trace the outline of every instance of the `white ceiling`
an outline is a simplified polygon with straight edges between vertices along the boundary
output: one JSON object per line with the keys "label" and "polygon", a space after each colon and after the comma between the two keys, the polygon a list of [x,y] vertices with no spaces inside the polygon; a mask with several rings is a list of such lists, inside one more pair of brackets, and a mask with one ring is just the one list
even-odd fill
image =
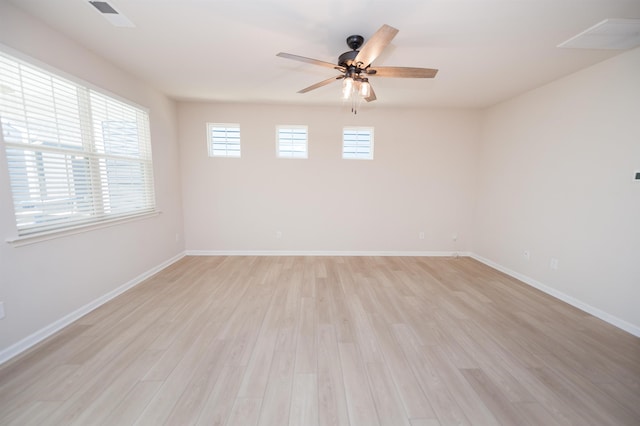
{"label": "white ceiling", "polygon": [[338,73],[330,69],[275,57],[281,51],[335,63],[339,54],[349,50],[344,39],[351,34],[360,34],[367,39],[384,23],[400,29],[394,41],[373,64],[380,66],[404,66],[434,68],[441,70],[435,79],[412,79],[370,78],[379,99],[370,106],[482,107],[491,105],[615,55],[621,51],[582,49],[559,49],[557,45],[606,18],[640,18],[640,0],[437,0],[108,0],[110,4],[134,23],[136,28],[115,28],[85,0],[12,0],[14,4],[125,70],[145,80],[174,99],[336,105],[340,103],[340,84],[335,83],[305,94],[297,94],[298,90]]}

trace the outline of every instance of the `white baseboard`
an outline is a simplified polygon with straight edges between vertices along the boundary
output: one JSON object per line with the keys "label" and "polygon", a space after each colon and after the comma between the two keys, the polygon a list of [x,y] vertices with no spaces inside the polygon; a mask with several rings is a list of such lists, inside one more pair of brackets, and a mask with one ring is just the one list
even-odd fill
{"label": "white baseboard", "polygon": [[175,256],[143,273],[117,288],[74,311],[60,319],[30,335],[0,352],[0,365],[32,347],[78,319],[145,280],[151,276],[181,259],[185,256],[184,252]]}
{"label": "white baseboard", "polygon": [[173,257],[138,276],[117,288],[60,319],[25,338],[0,352],[0,365],[32,347],[83,316],[140,283],[151,276],[181,259],[186,255],[193,256],[404,256],[427,257],[450,257],[455,256],[470,257],[577,308],[621,329],[635,336],[640,337],[640,327],[634,325],[594,307],[533,279],[473,253],[467,252],[443,251],[432,252],[412,251],[252,251],[227,251],[189,250]]}
{"label": "white baseboard", "polygon": [[506,274],[549,295],[554,297],[623,330],[637,337],[640,337],[640,327],[630,323],[601,310],[583,302],[575,298],[557,290],[529,277],[514,271],[471,252],[470,257],[490,267]]}
{"label": "white baseboard", "polygon": [[470,256],[470,252],[442,251],[303,251],[289,251],[267,250],[258,251],[242,250],[235,251],[199,250],[188,250],[185,255],[192,256],[337,256],[383,256],[428,257],[451,257],[455,256],[466,257]]}
{"label": "white baseboard", "polygon": [[640,327],[639,327],[603,311],[531,278],[471,252],[439,251],[351,251],[230,251],[190,250],[185,253],[192,256],[407,256],[430,257],[449,257],[453,256],[470,257],[539,290],[598,318],[635,336],[640,337]]}

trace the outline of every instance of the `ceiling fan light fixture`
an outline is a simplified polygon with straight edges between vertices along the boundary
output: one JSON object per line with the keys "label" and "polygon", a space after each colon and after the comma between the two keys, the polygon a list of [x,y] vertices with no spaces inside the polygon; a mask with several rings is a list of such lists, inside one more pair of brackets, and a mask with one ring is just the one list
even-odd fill
{"label": "ceiling fan light fixture", "polygon": [[349,99],[352,94],[354,83],[354,79],[350,77],[348,77],[343,79],[343,83],[342,96],[345,100]]}
{"label": "ceiling fan light fixture", "polygon": [[369,97],[370,93],[370,85],[368,81],[368,79],[363,79],[360,85],[360,95],[364,98],[365,98]]}

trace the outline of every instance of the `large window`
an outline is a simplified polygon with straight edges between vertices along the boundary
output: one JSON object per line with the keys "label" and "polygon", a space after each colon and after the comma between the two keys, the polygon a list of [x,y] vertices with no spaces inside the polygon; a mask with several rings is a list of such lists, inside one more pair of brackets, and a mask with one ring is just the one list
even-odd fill
{"label": "large window", "polygon": [[277,156],[280,158],[300,158],[304,159],[308,158],[308,131],[307,126],[295,125],[282,125],[276,127],[277,139]]}
{"label": "large window", "polygon": [[240,132],[240,125],[235,123],[207,123],[208,147],[208,152],[210,157],[233,157],[237,158],[241,157]]}
{"label": "large window", "polygon": [[345,127],[343,130],[343,159],[373,159],[374,135],[374,129],[369,127]]}
{"label": "large window", "polygon": [[7,159],[17,227],[19,236],[28,236],[152,212],[155,205],[148,113],[144,110],[0,52],[0,120]]}

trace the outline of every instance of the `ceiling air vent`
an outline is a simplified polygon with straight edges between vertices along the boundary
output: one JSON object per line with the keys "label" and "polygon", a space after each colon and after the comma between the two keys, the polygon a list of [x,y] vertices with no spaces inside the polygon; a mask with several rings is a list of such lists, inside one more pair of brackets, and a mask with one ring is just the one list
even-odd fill
{"label": "ceiling air vent", "polygon": [[606,19],[580,33],[566,41],[558,45],[558,47],[565,48],[604,49],[623,50],[633,48],[640,45],[640,19]]}
{"label": "ceiling air vent", "polygon": [[93,6],[113,25],[119,27],[136,27],[128,18],[117,11],[112,5],[105,1],[88,1]]}

